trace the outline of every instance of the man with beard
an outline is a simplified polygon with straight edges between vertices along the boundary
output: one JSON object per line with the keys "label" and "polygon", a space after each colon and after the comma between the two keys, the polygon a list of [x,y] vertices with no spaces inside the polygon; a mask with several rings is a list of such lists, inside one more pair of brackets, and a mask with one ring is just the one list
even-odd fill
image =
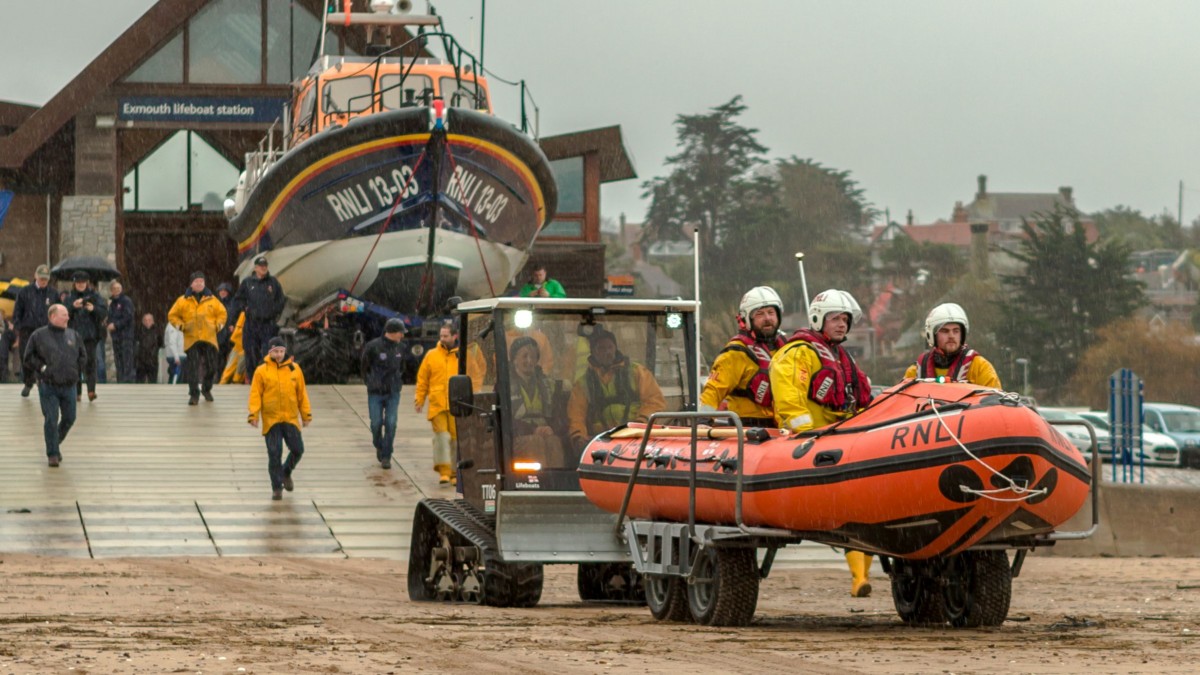
{"label": "man with beard", "polygon": [[969,383],[985,387],[1000,389],[1001,383],[992,364],[968,346],[966,340],[969,324],[968,317],[960,304],[946,303],[933,308],[925,318],[924,335],[930,349],[917,358],[916,363],[909,366],[905,374],[906,380],[919,377],[924,379],[941,378],[949,382]]}
{"label": "man with beard", "polygon": [[727,401],[728,410],[738,414],[744,427],[775,427],[775,420],[769,373],[772,356],[786,343],[778,331],[782,312],[782,302],[775,290],[764,285],[749,290],[741,300],[737,319],[739,330],[730,340],[712,364],[709,378],[700,395],[700,411],[717,411],[722,401]]}
{"label": "man with beard", "polygon": [[[775,406],[775,416],[780,428],[795,433],[821,428],[852,416],[871,403],[870,381],[842,345],[853,324],[861,318],[861,308],[853,297],[845,291],[830,289],[815,296],[809,308],[810,329],[797,330],[785,346],[776,353],[770,366],[770,380]],[[862,552],[848,550],[845,555],[853,577],[851,596],[868,597],[871,591],[868,575],[872,557]]]}
{"label": "man with beard", "polygon": [[596,435],[603,431],[630,422],[646,422],[651,414],[666,410],[665,397],[651,372],[644,365],[632,361],[618,349],[616,335],[597,325],[588,338],[590,350],[586,371],[575,383],[568,402],[567,413],[569,432],[573,448],[579,452]]}

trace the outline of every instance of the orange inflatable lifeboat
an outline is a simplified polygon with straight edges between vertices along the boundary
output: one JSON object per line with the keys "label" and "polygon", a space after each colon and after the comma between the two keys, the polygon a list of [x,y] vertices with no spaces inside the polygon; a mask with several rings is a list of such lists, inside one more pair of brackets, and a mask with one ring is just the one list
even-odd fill
{"label": "orange inflatable lifeboat", "polygon": [[[747,432],[740,467],[735,430],[701,428],[695,454],[695,513],[697,522],[787,529],[811,540],[907,559],[922,559],[952,555],[979,544],[1025,545],[1065,522],[1079,510],[1089,494],[1090,474],[1084,458],[1072,443],[1014,395],[968,385],[908,380],[882,393],[870,407],[847,421],[800,435],[786,435],[776,429]],[[635,519],[688,523],[692,458],[690,427],[652,428],[625,513]],[[619,513],[645,432],[645,425],[631,425],[598,435],[583,452],[578,471],[583,492],[602,510]],[[741,484],[741,523],[737,522],[738,480]]]}

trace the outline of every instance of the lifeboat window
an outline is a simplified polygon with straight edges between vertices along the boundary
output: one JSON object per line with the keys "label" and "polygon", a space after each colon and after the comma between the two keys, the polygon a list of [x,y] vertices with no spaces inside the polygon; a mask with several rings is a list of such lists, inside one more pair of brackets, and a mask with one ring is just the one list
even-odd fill
{"label": "lifeboat window", "polygon": [[384,110],[393,110],[420,105],[428,105],[433,89],[432,79],[427,76],[410,74],[401,82],[401,75],[385,75],[380,78],[380,95]]}
{"label": "lifeboat window", "polygon": [[324,113],[358,113],[368,110],[372,107],[373,97],[372,78],[367,76],[360,76],[327,81],[322,92],[323,105],[322,109]]}
{"label": "lifeboat window", "polygon": [[311,125],[316,109],[315,104],[316,102],[314,93],[317,87],[312,86],[305,91],[297,105],[298,118],[297,119],[297,127],[300,129],[306,128]]}
{"label": "lifeboat window", "polygon": [[440,96],[452,107],[459,107],[477,109],[488,109],[487,92],[474,81],[464,80],[459,81],[452,77],[442,77],[439,81],[439,88]]}

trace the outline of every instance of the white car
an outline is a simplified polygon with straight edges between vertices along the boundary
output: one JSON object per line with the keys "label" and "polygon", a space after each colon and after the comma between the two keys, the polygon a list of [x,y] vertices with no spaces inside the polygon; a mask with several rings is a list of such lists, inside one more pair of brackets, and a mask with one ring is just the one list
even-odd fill
{"label": "white car", "polygon": [[[1143,446],[1143,458],[1146,464],[1179,467],[1181,463],[1181,454],[1178,445],[1171,437],[1153,430],[1147,425],[1143,424],[1142,432]],[[1092,423],[1099,434],[1102,429],[1107,437],[1111,434],[1108,413],[1103,411],[1090,411],[1079,413],[1081,417]],[[1103,457],[1104,461],[1112,462],[1111,441],[1108,446],[1109,452]]]}
{"label": "white car", "polygon": [[[1091,436],[1083,424],[1053,424],[1054,428],[1065,436],[1083,455],[1090,464],[1092,458],[1091,447]],[[1035,410],[1046,420],[1052,422],[1086,422],[1078,413],[1062,409],[1047,407],[1036,407]],[[1101,444],[1102,433],[1096,429],[1097,442],[1103,458],[1103,450],[1107,447]],[[1106,440],[1107,434],[1104,434]]]}

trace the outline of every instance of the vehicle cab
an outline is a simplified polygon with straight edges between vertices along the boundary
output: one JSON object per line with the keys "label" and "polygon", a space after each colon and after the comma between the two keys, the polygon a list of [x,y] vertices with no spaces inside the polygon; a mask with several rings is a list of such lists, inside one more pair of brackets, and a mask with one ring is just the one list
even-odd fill
{"label": "vehicle cab", "polygon": [[592,349],[610,335],[617,348],[616,361],[628,363],[631,376],[658,393],[625,404],[628,421],[643,421],[652,412],[695,410],[697,400],[694,301],[506,297],[459,304],[459,375],[450,382],[451,413],[457,419],[460,484],[464,497],[486,513],[494,512],[499,491],[579,491],[576,471],[585,441],[578,433],[601,405],[588,397],[598,391],[596,376],[588,373],[594,363]]}

